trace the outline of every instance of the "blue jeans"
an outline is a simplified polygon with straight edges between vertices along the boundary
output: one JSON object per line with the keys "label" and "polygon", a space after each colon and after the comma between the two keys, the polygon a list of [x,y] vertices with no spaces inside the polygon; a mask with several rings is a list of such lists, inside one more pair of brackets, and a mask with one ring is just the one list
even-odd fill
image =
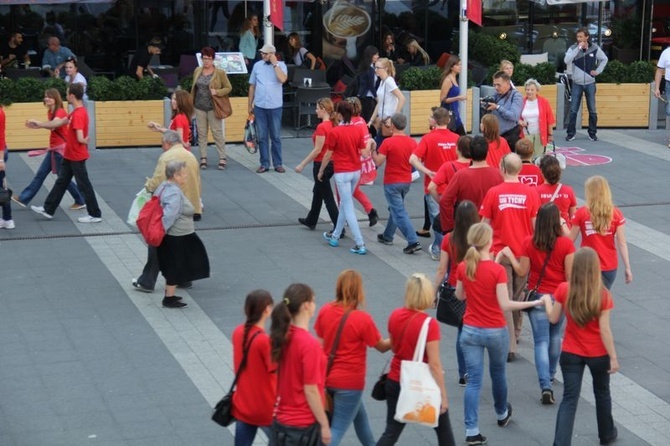
{"label": "blue jeans", "polygon": [[357,437],[361,445],[366,446],[374,446],[375,442],[365,407],[362,399],[363,391],[359,390],[329,389],[334,392],[334,396],[333,400],[334,408],[331,426],[332,439],[330,445],[333,446],[339,446],[347,430],[353,421]]}
{"label": "blue jeans", "polygon": [[404,200],[410,189],[410,183],[384,184],[384,192],[389,208],[390,215],[385,229],[382,236],[387,240],[393,240],[396,229],[399,229],[409,244],[417,243],[418,237],[415,232],[411,221],[404,205]]}
{"label": "blue jeans", "polygon": [[[385,387],[387,395],[387,408],[386,427],[384,432],[378,441],[376,446],[388,446],[395,445],[406,425],[407,424],[398,422],[394,418],[396,411],[400,388],[399,382],[388,379]],[[456,444],[450,422],[448,409],[444,414],[440,414],[438,421],[438,426],[434,428],[437,435],[438,442],[438,446],[455,446]]]}
{"label": "blue jeans", "polygon": [[544,307],[537,307],[529,311],[528,314],[532,328],[534,343],[534,350],[535,364],[541,390],[552,389],[551,378],[555,375],[560,355],[562,342],[561,335],[563,318],[556,324],[550,324]]}
{"label": "blue jeans", "polygon": [[[38,192],[52,168],[52,157],[56,168],[56,172],[60,171],[63,159],[62,155],[55,151],[51,151],[46,153],[44,158],[31,182],[19,195],[19,201],[24,204],[28,204]],[[71,181],[67,187],[67,190],[74,200],[76,204],[84,204],[85,201],[74,182]]]}
{"label": "blue jeans", "polygon": [[[434,220],[439,214],[439,203],[437,203],[431,195],[425,195],[424,199],[427,205],[430,218],[431,226],[434,224]],[[442,233],[438,231],[434,231],[435,238],[432,244],[432,253],[438,255],[440,254],[441,248],[441,244],[444,237]]]}
{"label": "blue jeans", "polygon": [[[2,205],[2,220],[7,221],[12,220],[11,203],[11,198],[6,204]],[[4,170],[0,170],[0,187],[4,187],[4,182],[6,175],[6,171]],[[5,163],[5,168],[6,170],[6,165],[8,157],[8,150],[5,148],[3,148],[4,153],[3,155],[3,159]]]}
{"label": "blue jeans", "polygon": [[360,170],[353,172],[334,173],[334,177],[336,185],[340,198],[340,208],[336,226],[332,236],[335,239],[339,239],[343,229],[345,221],[348,225],[353,236],[355,242],[357,246],[364,246],[364,242],[355,213],[353,198],[353,192],[360,178]]}
{"label": "blue jeans", "polygon": [[270,441],[270,445],[272,445],[272,439],[271,426],[257,426],[253,425],[237,420],[236,419],[235,434],[235,446],[251,446],[255,439],[257,431],[260,428],[266,435]]}
{"label": "blue jeans", "polygon": [[268,109],[258,107],[254,107],[255,121],[257,132],[260,155],[260,161],[261,167],[270,168],[270,157],[269,144],[271,141],[272,147],[271,152],[273,168],[282,167],[282,147],[280,135],[282,114],[282,108]]}
{"label": "blue jeans", "polygon": [[588,126],[588,134],[594,136],[597,132],[597,116],[595,99],[596,93],[596,84],[582,85],[578,84],[573,81],[569,123],[568,122],[567,135],[574,135],[576,132],[576,119],[581,103],[583,93],[586,98],[586,102],[589,115]]}
{"label": "blue jeans", "polygon": [[484,349],[488,350],[489,360],[489,371],[492,383],[492,390],[496,415],[498,420],[504,419],[507,415],[507,395],[506,372],[506,362],[509,344],[509,335],[506,327],[500,328],[481,328],[464,325],[461,337],[461,345],[465,359],[468,378],[464,396],[464,416],[466,431],[466,436],[474,436],[480,433],[478,425],[478,413],[480,394],[483,377],[484,355]]}
{"label": "blue jeans", "polygon": [[617,273],[617,269],[613,269],[615,270],[601,271],[602,282],[604,287],[605,286],[608,290],[611,290],[613,284],[616,278]]}
{"label": "blue jeans", "polygon": [[612,404],[610,390],[610,376],[608,372],[610,364],[610,359],[608,355],[597,357],[584,357],[565,352],[561,352],[560,362],[564,384],[564,394],[557,415],[554,441],[553,446],[570,446],[573,435],[574,421],[580,394],[584,369],[588,366],[592,376],[593,388],[595,400],[598,431],[600,441],[609,440],[614,436],[614,424],[612,414]]}

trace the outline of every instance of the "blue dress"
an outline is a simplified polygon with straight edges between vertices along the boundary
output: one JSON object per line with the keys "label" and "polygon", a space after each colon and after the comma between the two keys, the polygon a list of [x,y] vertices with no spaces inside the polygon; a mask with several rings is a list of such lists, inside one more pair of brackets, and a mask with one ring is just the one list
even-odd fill
{"label": "blue dress", "polygon": [[[462,125],[462,121],[460,116],[459,107],[459,101],[454,101],[450,103],[444,102],[440,103],[442,107],[450,111],[455,121],[455,126],[452,128],[460,128]],[[449,91],[448,90],[447,98],[451,98],[456,97],[460,95],[460,87],[453,83]]]}

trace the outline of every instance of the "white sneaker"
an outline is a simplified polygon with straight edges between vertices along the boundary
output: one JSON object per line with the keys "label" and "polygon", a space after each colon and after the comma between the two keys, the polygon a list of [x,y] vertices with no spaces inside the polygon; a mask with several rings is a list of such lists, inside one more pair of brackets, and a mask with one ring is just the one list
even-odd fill
{"label": "white sneaker", "polygon": [[43,206],[35,206],[31,205],[31,210],[36,213],[41,215],[50,220],[53,219],[53,215],[48,214],[45,210]]}
{"label": "white sneaker", "polygon": [[95,217],[88,215],[86,216],[77,218],[78,222],[83,223],[97,223],[102,221],[103,220],[99,217]]}
{"label": "white sneaker", "polygon": [[13,229],[15,228],[15,224],[13,220],[0,220],[0,228],[9,229]]}

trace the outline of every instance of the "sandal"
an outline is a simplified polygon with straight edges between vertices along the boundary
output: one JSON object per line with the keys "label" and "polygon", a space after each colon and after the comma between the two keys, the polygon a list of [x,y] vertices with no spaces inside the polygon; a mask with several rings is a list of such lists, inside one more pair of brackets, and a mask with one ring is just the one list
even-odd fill
{"label": "sandal", "polygon": [[226,161],[225,159],[221,159],[218,164],[218,168],[219,170],[223,170],[225,169],[227,165],[226,166]]}
{"label": "sandal", "polygon": [[200,160],[200,167],[202,170],[206,170],[207,168],[207,158],[205,157],[201,157]]}

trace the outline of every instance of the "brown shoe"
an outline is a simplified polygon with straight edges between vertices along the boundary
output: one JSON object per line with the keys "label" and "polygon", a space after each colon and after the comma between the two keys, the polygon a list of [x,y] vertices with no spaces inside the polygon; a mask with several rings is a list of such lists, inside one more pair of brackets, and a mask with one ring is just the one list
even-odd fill
{"label": "brown shoe", "polygon": [[275,171],[279,173],[285,173],[286,171],[284,167],[280,166],[275,168]]}

